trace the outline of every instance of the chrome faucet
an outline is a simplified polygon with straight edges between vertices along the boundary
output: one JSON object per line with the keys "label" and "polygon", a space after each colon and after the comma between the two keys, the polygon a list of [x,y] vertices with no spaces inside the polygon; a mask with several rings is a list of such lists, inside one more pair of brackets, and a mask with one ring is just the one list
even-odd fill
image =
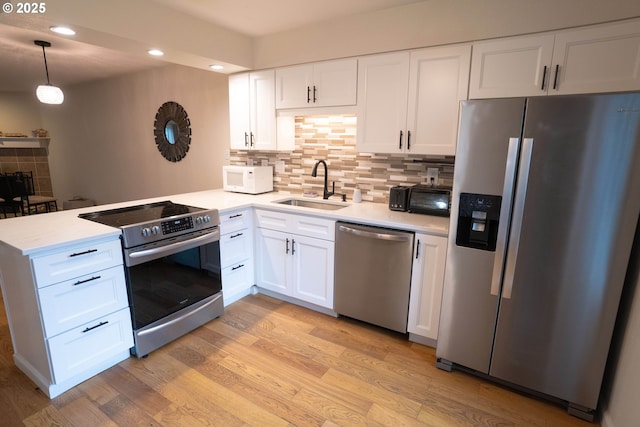
{"label": "chrome faucet", "polygon": [[326,162],[324,160],[320,160],[314,165],[311,176],[316,178],[317,174],[318,165],[322,164],[324,167],[324,182],[323,195],[323,199],[327,199],[334,194],[335,190],[335,180],[332,184],[332,190],[330,193],[328,190],[328,170]]}

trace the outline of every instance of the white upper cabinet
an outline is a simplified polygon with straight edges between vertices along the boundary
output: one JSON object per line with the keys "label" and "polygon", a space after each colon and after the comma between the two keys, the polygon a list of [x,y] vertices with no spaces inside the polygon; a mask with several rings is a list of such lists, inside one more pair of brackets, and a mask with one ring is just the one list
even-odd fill
{"label": "white upper cabinet", "polygon": [[357,136],[356,147],[359,152],[455,155],[459,102],[467,98],[471,46],[465,44],[370,56],[359,60],[358,73]]}
{"label": "white upper cabinet", "polygon": [[356,104],[357,76],[357,59],[351,57],[350,59],[338,60],[286,67],[276,69],[276,109],[284,109],[314,107],[347,106]]}
{"label": "white upper cabinet", "polygon": [[471,63],[469,94],[469,99],[484,98],[491,98],[515,96],[534,96],[546,94],[547,83],[553,53],[554,35],[537,36],[520,37],[477,43],[473,45],[473,55]]}
{"label": "white upper cabinet", "polygon": [[602,25],[541,35],[503,39],[474,44],[470,79],[469,98],[513,97],[625,91],[640,90],[640,20],[621,23]]}
{"label": "white upper cabinet", "polygon": [[405,151],[405,132],[408,92],[408,84],[410,60],[409,52],[394,53],[371,56],[359,59],[358,90],[356,147],[358,152],[385,153],[401,153]]}
{"label": "white upper cabinet", "polygon": [[471,53],[471,47],[467,45],[424,49],[411,52],[411,61],[409,81],[409,98],[407,115],[407,152],[421,154],[444,155],[455,155],[460,101],[467,99],[469,73]]}
{"label": "white upper cabinet", "polygon": [[552,65],[553,72],[550,76],[556,80],[554,67],[558,67],[557,82],[554,87],[554,81],[549,82],[549,94],[564,94],[633,91],[640,90],[640,20],[618,24],[611,24],[583,29],[561,32],[556,35]]}
{"label": "white upper cabinet", "polygon": [[235,149],[275,150],[278,148],[277,137],[275,102],[275,74],[274,69],[254,72],[237,74],[229,76],[229,102],[230,124],[230,148]]}

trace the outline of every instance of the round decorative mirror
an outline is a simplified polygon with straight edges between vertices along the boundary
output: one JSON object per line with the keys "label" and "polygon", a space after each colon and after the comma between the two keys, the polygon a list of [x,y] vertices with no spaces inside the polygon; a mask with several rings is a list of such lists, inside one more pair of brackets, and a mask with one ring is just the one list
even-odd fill
{"label": "round decorative mirror", "polygon": [[191,133],[190,122],[187,113],[181,105],[175,102],[166,102],[159,108],[154,120],[154,132],[156,145],[161,154],[169,161],[176,162],[185,157],[189,149],[189,145],[191,140]]}

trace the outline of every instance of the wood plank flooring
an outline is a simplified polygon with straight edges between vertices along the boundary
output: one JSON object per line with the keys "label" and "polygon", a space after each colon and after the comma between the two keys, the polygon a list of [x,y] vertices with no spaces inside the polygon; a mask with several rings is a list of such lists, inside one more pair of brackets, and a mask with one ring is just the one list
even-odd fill
{"label": "wood plank flooring", "polygon": [[262,295],[252,295],[229,306],[223,316],[141,359],[131,358],[85,382],[51,401],[13,364],[10,337],[3,305],[0,320],[0,426],[232,426],[506,426],[546,426],[551,427],[598,426],[570,416],[560,407],[516,393],[473,376],[459,372],[448,373],[435,368],[435,349],[406,341],[404,336],[344,318],[337,319]]}

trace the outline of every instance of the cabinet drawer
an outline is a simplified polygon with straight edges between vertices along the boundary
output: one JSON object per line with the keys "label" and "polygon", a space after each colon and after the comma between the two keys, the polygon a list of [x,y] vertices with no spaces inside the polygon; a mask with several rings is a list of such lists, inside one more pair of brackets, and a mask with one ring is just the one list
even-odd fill
{"label": "cabinet drawer", "polygon": [[226,305],[237,300],[237,295],[246,293],[254,283],[254,275],[253,262],[250,258],[246,260],[230,266],[222,270],[222,282],[225,306]]}
{"label": "cabinet drawer", "polygon": [[117,266],[101,271],[43,288],[39,289],[40,307],[44,326],[47,337],[52,337],[60,333],[100,317],[129,306],[123,267]]}
{"label": "cabinet drawer", "polygon": [[250,228],[252,224],[250,211],[246,210],[238,211],[224,215],[220,215],[221,223],[220,229],[222,235],[230,233],[235,232],[242,229]]}
{"label": "cabinet drawer", "polygon": [[52,254],[32,258],[32,263],[37,286],[39,288],[81,276],[90,274],[93,272],[103,270],[123,263],[121,246],[119,239],[90,245],[73,246]]}
{"label": "cabinet drawer", "polygon": [[54,378],[54,383],[61,383],[100,364],[133,346],[133,336],[131,319],[129,309],[125,308],[109,315],[102,317],[59,335],[48,340]]}
{"label": "cabinet drawer", "polygon": [[223,235],[220,239],[220,251],[221,265],[223,269],[226,267],[252,257],[253,254],[252,245],[253,240],[252,235],[249,229],[242,230]]}
{"label": "cabinet drawer", "polygon": [[333,241],[335,240],[335,221],[318,217],[302,215],[298,215],[272,211],[256,209],[256,226],[262,228],[317,238]]}

